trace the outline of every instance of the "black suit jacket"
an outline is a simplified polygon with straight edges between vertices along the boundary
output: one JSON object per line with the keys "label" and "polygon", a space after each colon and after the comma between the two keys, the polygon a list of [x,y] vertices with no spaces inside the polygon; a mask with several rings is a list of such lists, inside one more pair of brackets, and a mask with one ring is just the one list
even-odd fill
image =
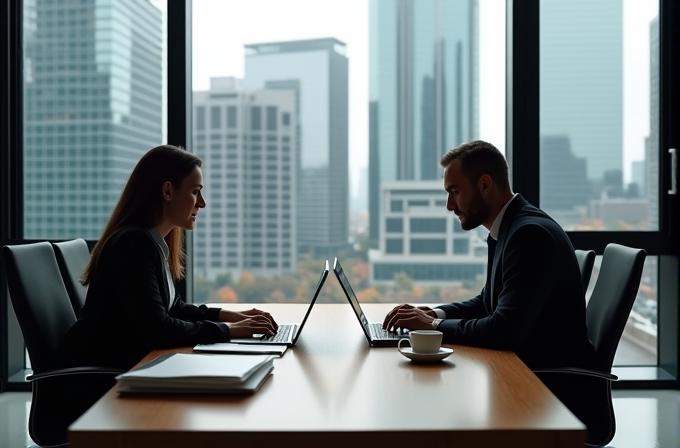
{"label": "black suit jacket", "polygon": [[580,367],[593,367],[594,348],[587,337],[585,298],[579,269],[572,244],[561,227],[545,213],[527,202],[521,195],[517,195],[507,207],[500,226],[496,250],[491,269],[489,301],[485,302],[483,293],[467,301],[440,306],[447,318],[437,328],[444,333],[444,342],[514,351],[525,364],[532,368],[565,366]]}
{"label": "black suit jacket", "polygon": [[182,303],[180,296],[170,298],[163,252],[147,230],[136,227],[125,227],[116,232],[105,245],[100,256],[97,274],[91,279],[81,317],[68,332],[62,345],[60,358],[65,367],[89,365],[107,366],[125,369],[131,368],[152,350],[157,349],[225,341],[229,340],[229,329],[226,324],[218,322],[219,309]]}

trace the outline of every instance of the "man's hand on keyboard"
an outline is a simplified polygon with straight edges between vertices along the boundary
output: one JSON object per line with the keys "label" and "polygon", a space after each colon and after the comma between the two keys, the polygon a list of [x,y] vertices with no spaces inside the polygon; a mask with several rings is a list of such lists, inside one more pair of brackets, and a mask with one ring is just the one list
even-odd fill
{"label": "man's hand on keyboard", "polygon": [[415,307],[409,304],[405,304],[396,307],[388,313],[383,323],[383,328],[388,331],[395,328],[405,328],[411,330],[428,329],[432,329],[432,322],[436,317],[435,312],[429,308],[425,307]]}

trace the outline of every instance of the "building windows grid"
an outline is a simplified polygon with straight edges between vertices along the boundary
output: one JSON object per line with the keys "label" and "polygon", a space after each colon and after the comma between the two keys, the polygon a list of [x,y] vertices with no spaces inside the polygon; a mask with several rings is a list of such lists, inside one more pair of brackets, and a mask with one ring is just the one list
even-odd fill
{"label": "building windows grid", "polygon": [[[281,164],[282,152],[277,133],[280,115],[294,106],[293,96],[288,92],[262,90],[250,95],[243,94],[226,96],[225,92],[219,93],[220,101],[219,106],[226,116],[219,129],[212,130],[214,135],[227,136],[223,150],[221,144],[212,145],[207,155],[223,153],[228,164],[214,163],[204,169],[204,174],[211,182],[204,194],[210,208],[226,207],[226,217],[217,214],[204,216],[210,221],[209,226],[196,230],[196,240],[203,240],[207,227],[232,230],[222,237],[226,244],[235,247],[236,243],[255,248],[272,247],[278,252],[264,254],[256,252],[231,256],[223,252],[220,270],[205,264],[196,274],[211,278],[229,271],[236,278],[244,270],[274,274],[281,274],[283,269],[290,269],[296,253],[289,251],[285,254],[279,254],[278,247],[295,247],[295,241],[281,242],[282,238],[292,239],[290,232],[281,233],[261,232],[266,227],[278,230],[295,224],[290,203],[291,192],[284,197],[277,192],[284,191],[293,192],[296,180],[291,174],[286,178],[278,175],[278,171],[290,171],[290,163]],[[222,88],[211,84],[210,92],[194,92],[194,105],[209,110],[217,100],[215,92]],[[280,208],[287,211],[280,216],[276,213],[262,213]],[[273,194],[264,192],[266,179],[266,190],[276,192]],[[225,184],[216,182],[224,179],[229,181]],[[221,239],[215,239],[210,243],[214,245]],[[236,240],[236,234],[241,235],[242,240]],[[267,130],[267,134],[263,135],[258,132]],[[264,218],[274,220],[268,223]],[[267,145],[260,143],[266,139]],[[217,201],[221,206],[214,207]],[[241,142],[237,135],[243,136]]]}

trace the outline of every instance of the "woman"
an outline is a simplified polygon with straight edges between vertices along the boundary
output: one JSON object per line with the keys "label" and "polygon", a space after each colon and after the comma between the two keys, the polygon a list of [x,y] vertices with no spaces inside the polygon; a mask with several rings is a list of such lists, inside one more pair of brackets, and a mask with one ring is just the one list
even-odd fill
{"label": "woman", "polygon": [[184,278],[185,256],[182,250],[183,230],[193,230],[200,210],[206,205],[201,193],[203,186],[200,158],[180,148],[166,145],[154,148],[145,154],[134,169],[103,233],[93,250],[90,262],[82,278],[83,285],[89,285],[86,301],[79,320],[67,333],[60,358],[65,367],[91,365],[130,369],[152,350],[166,348],[227,341],[232,337],[246,337],[255,334],[274,334],[278,326],[268,313],[257,310],[238,312],[185,304],[175,292],[174,282]]}

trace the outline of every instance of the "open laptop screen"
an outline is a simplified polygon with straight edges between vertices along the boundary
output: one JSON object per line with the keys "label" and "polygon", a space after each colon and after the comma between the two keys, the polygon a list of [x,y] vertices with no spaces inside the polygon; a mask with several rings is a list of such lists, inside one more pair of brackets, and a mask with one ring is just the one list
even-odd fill
{"label": "open laptop screen", "polygon": [[325,268],[320,277],[314,295],[305,315],[301,323],[293,340],[293,344],[294,346],[311,312],[312,308],[316,301],[329,272],[329,263],[327,259],[325,262]]}
{"label": "open laptop screen", "polygon": [[348,281],[340,264],[337,257],[334,262],[334,271],[341,285],[361,324],[364,328],[364,330],[368,335],[368,322],[360,306],[360,304]]}

